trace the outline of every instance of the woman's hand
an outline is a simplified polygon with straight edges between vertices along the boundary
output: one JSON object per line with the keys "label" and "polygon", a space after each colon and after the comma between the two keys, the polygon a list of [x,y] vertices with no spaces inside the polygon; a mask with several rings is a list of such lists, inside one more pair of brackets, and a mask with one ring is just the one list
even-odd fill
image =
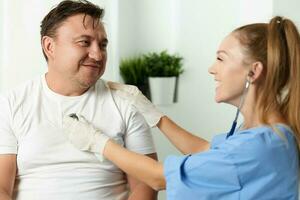
{"label": "woman's hand", "polygon": [[82,116],[78,116],[75,114],[70,114],[72,115],[65,116],[63,119],[63,131],[67,134],[70,141],[74,146],[83,151],[87,151],[91,152],[96,153],[97,158],[101,161],[103,161],[104,160],[103,155],[103,151],[106,144],[109,139],[109,137],[102,133],[101,132],[101,131],[97,129]]}
{"label": "woman's hand", "polygon": [[164,114],[160,112],[152,102],[148,100],[136,86],[123,84],[114,82],[107,82],[108,87],[113,90],[116,90],[116,94],[122,98],[128,101],[135,107],[136,107],[143,116],[150,127],[156,127],[160,120],[164,115]]}

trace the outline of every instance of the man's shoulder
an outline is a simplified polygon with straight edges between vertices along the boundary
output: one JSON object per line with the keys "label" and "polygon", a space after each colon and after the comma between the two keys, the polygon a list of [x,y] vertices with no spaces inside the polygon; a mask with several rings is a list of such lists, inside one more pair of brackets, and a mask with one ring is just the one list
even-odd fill
{"label": "man's shoulder", "polygon": [[136,112],[135,108],[134,107],[131,102],[117,94],[116,90],[110,89],[108,85],[107,86],[107,81],[102,79],[99,79],[96,84],[96,89],[97,87],[98,92],[100,92],[101,96],[107,98],[111,98],[114,104],[116,105],[120,112],[124,114],[127,113],[127,114]]}
{"label": "man's shoulder", "polygon": [[107,84],[108,81],[101,79],[99,79],[95,85],[97,92],[103,98],[107,98],[112,97],[116,104],[125,105],[129,105],[130,103],[125,99],[121,97],[117,94],[116,90],[110,89],[108,85]]}
{"label": "man's shoulder", "polygon": [[1,98],[14,99],[24,96],[24,94],[26,94],[30,95],[34,93],[36,87],[38,89],[41,84],[41,77],[39,76],[34,78],[33,78],[23,82],[24,83],[18,84],[18,85],[14,87],[9,89],[2,92],[1,93]]}

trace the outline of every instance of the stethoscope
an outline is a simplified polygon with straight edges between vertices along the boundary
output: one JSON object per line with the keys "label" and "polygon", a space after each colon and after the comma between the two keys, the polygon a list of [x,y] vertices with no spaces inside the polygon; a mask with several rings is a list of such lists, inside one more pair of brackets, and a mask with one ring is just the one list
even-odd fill
{"label": "stethoscope", "polygon": [[246,79],[246,83],[241,97],[239,106],[238,106],[235,117],[230,130],[227,134],[226,139],[233,135],[235,131],[240,110],[242,107],[244,103],[245,97],[249,87],[250,83],[248,79]]}

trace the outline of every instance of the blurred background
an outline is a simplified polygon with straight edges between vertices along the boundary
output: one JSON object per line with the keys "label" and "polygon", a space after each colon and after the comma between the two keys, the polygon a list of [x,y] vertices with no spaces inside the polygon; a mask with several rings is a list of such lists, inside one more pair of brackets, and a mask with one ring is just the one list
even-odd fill
{"label": "blurred background", "polygon": [[[176,122],[190,131],[208,140],[218,133],[227,132],[234,117],[235,109],[223,104],[219,105],[214,102],[214,80],[208,73],[208,68],[214,62],[217,48],[222,39],[234,29],[244,24],[256,22],[267,22],[273,15],[282,15],[292,19],[299,27],[300,21],[300,0],[229,0],[223,1],[215,0],[109,0],[90,0],[106,10],[104,21],[109,40],[107,69],[103,79],[123,82],[119,68],[120,60],[150,52],[160,52],[166,49],[170,54],[176,53],[182,57],[184,73],[180,75],[177,90],[177,102],[175,103],[158,107]],[[45,72],[47,68],[40,45],[40,22],[53,6],[59,3],[59,0],[1,0],[0,5],[0,92],[10,89],[23,82]],[[163,136],[157,129],[152,130],[160,160],[162,163],[168,154],[180,154]],[[165,200],[165,192],[160,192],[159,199]]]}

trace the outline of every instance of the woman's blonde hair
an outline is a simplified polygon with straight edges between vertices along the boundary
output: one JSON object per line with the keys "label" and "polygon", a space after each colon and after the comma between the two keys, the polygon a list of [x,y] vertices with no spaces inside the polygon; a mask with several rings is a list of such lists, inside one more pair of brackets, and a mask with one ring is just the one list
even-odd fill
{"label": "woman's blonde hair", "polygon": [[298,143],[298,148],[300,145],[300,37],[296,25],[290,20],[276,15],[269,23],[260,23],[243,26],[233,31],[245,49],[246,57],[253,61],[260,61],[263,65],[263,70],[262,75],[259,79],[258,89],[256,94],[258,99],[258,110],[260,119],[263,123],[268,124],[270,113],[274,111],[279,111],[293,130]]}

